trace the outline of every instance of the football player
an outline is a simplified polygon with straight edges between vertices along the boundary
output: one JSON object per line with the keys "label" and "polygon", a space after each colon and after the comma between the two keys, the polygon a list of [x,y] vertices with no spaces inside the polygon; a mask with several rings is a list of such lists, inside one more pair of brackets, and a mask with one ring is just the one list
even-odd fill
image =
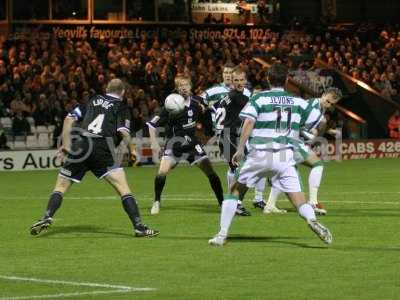
{"label": "football player", "polygon": [[[124,171],[114,157],[116,144],[121,140],[127,146],[130,140],[130,115],[123,99],[125,92],[124,83],[119,79],[113,79],[107,84],[106,95],[98,95],[94,97],[84,106],[79,106],[66,116],[62,132],[63,144],[59,151],[59,155],[64,162],[57,179],[55,187],[51,195],[43,218],[33,224],[30,230],[32,235],[36,235],[46,229],[52,224],[54,215],[61,205],[65,194],[73,183],[79,183],[89,169],[99,179],[103,178],[112,185],[121,197],[122,205],[130,219],[137,237],[150,237],[158,235],[158,231],[149,228],[142,222],[137,203],[128,185]],[[79,136],[71,142],[71,132],[75,122],[80,122]]]}
{"label": "football player", "polygon": [[[223,246],[226,242],[230,226],[235,214],[238,199],[240,195],[246,193],[247,189],[255,186],[260,179],[270,175],[272,185],[286,193],[302,218],[306,221],[310,229],[323,241],[329,245],[332,241],[332,236],[329,230],[318,222],[312,206],[306,201],[295,165],[294,156],[294,151],[300,128],[308,120],[307,104],[305,100],[291,96],[283,88],[286,80],[287,70],[283,65],[274,65],[269,69],[268,80],[272,89],[251,97],[248,105],[241,111],[240,115],[244,120],[243,126],[237,150],[232,159],[232,164],[241,165],[238,171],[238,178],[231,190],[230,194],[226,196],[223,202],[220,221],[220,231],[209,241],[209,245]],[[244,162],[245,153],[246,143],[249,151]]]}
{"label": "football player", "polygon": [[[241,68],[238,67],[234,69],[232,76],[232,83],[230,91],[224,98],[217,102],[212,107],[213,111],[216,134],[218,138],[220,150],[228,162],[229,168],[227,172],[228,189],[230,189],[236,180],[235,177],[236,166],[232,164],[232,157],[236,150],[242,122],[239,116],[240,112],[248,102],[249,98],[249,91],[244,87],[247,83],[246,74]],[[264,209],[265,203],[261,197],[256,197],[252,204],[257,208]],[[240,200],[238,204],[237,214],[244,216],[250,215],[250,213],[245,209]]]}
{"label": "football player", "polygon": [[[224,99],[231,89],[232,87],[232,75],[235,68],[235,65],[231,63],[224,64],[222,71],[222,76],[223,82],[211,87],[205,91],[200,95],[206,105],[211,108],[214,104]],[[250,91],[246,91],[248,98],[250,95]]]}
{"label": "football player", "polygon": [[167,174],[178,164],[180,160],[186,159],[192,165],[197,165],[208,178],[211,187],[214,192],[218,202],[221,206],[223,199],[223,191],[220,179],[212,167],[211,163],[201,143],[196,136],[196,128],[200,116],[205,109],[198,100],[191,94],[192,87],[190,78],[181,76],[175,78],[175,85],[177,93],[184,97],[185,101],[185,107],[183,111],[177,114],[169,113],[164,107],[161,111],[159,116],[155,116],[148,124],[151,142],[151,147],[154,152],[158,153],[160,149],[156,136],[156,127],[165,127],[167,140],[165,145],[158,172],[155,178],[154,185],[155,195],[153,204],[151,210],[152,215],[160,213],[161,195],[165,185]]}
{"label": "football player", "polygon": [[[227,63],[224,67],[222,73],[223,81],[221,84],[211,87],[201,94],[203,101],[212,111],[212,117],[215,129],[216,136],[219,140],[223,132],[225,117],[229,118],[228,126],[224,126],[231,132],[225,135],[224,140],[226,145],[225,148],[221,147],[221,143],[219,143],[221,150],[228,162],[235,151],[236,139],[237,139],[238,123],[242,123],[238,115],[240,111],[235,106],[243,108],[242,104],[245,98],[249,99],[251,92],[245,86],[247,82],[246,80],[245,73],[242,72],[231,63]],[[265,205],[262,195],[265,187],[265,183],[261,182],[256,187],[256,196],[254,200],[254,206],[263,209]],[[227,174],[228,191],[235,180],[234,166],[230,164]],[[251,216],[250,212],[242,205],[242,199],[239,199],[236,213],[241,216]],[[229,99],[231,91],[236,100],[232,102]],[[240,96],[238,92],[239,90],[244,97]],[[233,124],[235,128],[229,129]],[[239,74],[233,74],[237,72]],[[233,135],[231,140],[231,134]]]}

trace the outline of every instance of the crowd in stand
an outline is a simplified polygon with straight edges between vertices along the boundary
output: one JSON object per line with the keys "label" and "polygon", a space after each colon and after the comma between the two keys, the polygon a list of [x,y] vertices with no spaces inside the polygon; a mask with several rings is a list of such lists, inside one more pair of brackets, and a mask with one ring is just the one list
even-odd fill
{"label": "crowd in stand", "polygon": [[388,98],[392,98],[400,102],[400,25],[381,27],[369,25],[368,24],[346,30],[336,31],[328,31],[318,34],[290,34],[284,35],[278,40],[273,40],[267,43],[255,44],[254,47],[271,59],[276,58],[283,60],[296,69],[307,69],[311,68],[315,59],[319,59],[325,62],[330,66],[340,71],[364,82],[381,93]]}
{"label": "crowd in stand", "polygon": [[31,129],[27,116],[37,126],[55,125],[55,134],[60,131],[65,114],[80,102],[84,102],[96,93],[103,93],[108,80],[117,77],[124,79],[129,85],[126,97],[133,114],[135,130],[141,129],[145,121],[158,112],[166,95],[173,90],[173,79],[178,73],[191,76],[196,94],[221,81],[221,67],[228,61],[241,65],[247,73],[249,83],[252,87],[263,85],[264,70],[251,58],[262,57],[272,62],[279,60],[297,69],[303,69],[311,67],[314,58],[322,59],[335,68],[365,82],[383,93],[396,99],[400,93],[400,31],[398,27],[385,28],[375,34],[376,28],[365,28],[360,27],[357,34],[349,32],[315,34],[303,33],[274,35],[259,41],[223,39],[219,40],[192,40],[185,34],[176,38],[163,40],[143,34],[140,40],[56,40],[17,40],[0,38],[0,117],[9,117],[13,118],[12,131],[14,135],[29,134]]}
{"label": "crowd in stand", "polygon": [[9,116],[13,118],[12,131],[14,135],[30,134],[27,117],[32,117],[35,126],[54,124],[59,131],[65,114],[78,104],[84,102],[96,93],[104,93],[106,84],[111,79],[117,77],[126,81],[129,87],[125,97],[133,115],[135,130],[141,129],[145,121],[158,112],[166,95],[173,90],[174,79],[176,75],[183,74],[191,77],[197,95],[207,88],[222,81],[221,68],[228,60],[241,65],[248,70],[250,83],[257,84],[261,83],[262,69],[255,62],[251,62],[252,54],[245,43],[238,41],[215,41],[211,43],[191,41],[185,35],[176,40],[159,41],[158,39],[151,39],[143,35],[141,40],[101,40],[95,41],[47,40],[18,41],[0,39],[0,117]]}

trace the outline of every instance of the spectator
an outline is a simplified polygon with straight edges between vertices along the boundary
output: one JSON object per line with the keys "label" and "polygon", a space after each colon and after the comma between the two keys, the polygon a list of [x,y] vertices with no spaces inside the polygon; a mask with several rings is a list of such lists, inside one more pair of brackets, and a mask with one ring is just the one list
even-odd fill
{"label": "spectator", "polygon": [[12,121],[12,133],[14,137],[19,136],[25,136],[29,134],[30,132],[30,125],[26,118],[23,114],[22,111],[18,111]]}
{"label": "spectator", "polygon": [[18,114],[19,112],[23,112],[24,110],[24,103],[21,99],[21,97],[20,93],[17,92],[15,95],[14,99],[11,101],[10,106],[11,115],[14,116]]}
{"label": "spectator", "polygon": [[7,110],[7,109],[2,101],[0,101],[0,118],[2,117],[6,117],[8,113]]}
{"label": "spectator", "polygon": [[388,122],[389,136],[393,139],[400,139],[400,111],[398,110],[396,110],[396,111],[391,117]]}
{"label": "spectator", "polygon": [[38,106],[35,110],[33,114],[33,117],[35,122],[35,126],[47,126],[51,124],[53,124],[53,116],[52,112],[49,107],[48,100],[47,102],[45,94],[41,94],[39,97],[39,101]]}
{"label": "spectator", "polygon": [[269,9],[267,5],[266,0],[259,0],[257,6],[257,10],[259,19],[259,23],[263,24],[269,22],[271,15]]}
{"label": "spectator", "polygon": [[0,124],[0,149],[2,150],[9,149],[9,147],[7,145],[7,138],[5,134],[5,132],[1,123]]}

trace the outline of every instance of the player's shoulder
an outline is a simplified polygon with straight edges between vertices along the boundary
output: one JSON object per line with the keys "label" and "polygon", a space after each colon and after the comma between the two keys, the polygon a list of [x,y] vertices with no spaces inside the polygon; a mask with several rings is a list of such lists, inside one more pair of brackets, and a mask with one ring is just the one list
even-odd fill
{"label": "player's shoulder", "polygon": [[267,89],[265,90],[257,91],[252,94],[250,99],[255,100],[265,98],[282,97],[294,97],[290,93],[282,89]]}
{"label": "player's shoulder", "polygon": [[213,95],[217,94],[226,93],[230,91],[230,88],[224,84],[218,84],[206,89],[204,93],[207,95]]}
{"label": "player's shoulder", "polygon": [[201,103],[202,101],[202,97],[201,97],[197,95],[192,95],[191,98],[191,100],[193,100],[198,103]]}
{"label": "player's shoulder", "polygon": [[309,105],[309,102],[303,98],[296,96],[293,95],[292,98],[295,104],[298,105],[299,105],[305,108],[306,107]]}
{"label": "player's shoulder", "polygon": [[259,104],[283,105],[299,106],[304,110],[308,106],[308,102],[302,98],[298,97],[287,91],[283,89],[270,89],[268,90],[263,90],[253,94],[250,98],[250,101]]}
{"label": "player's shoulder", "polygon": [[190,97],[190,106],[193,107],[197,108],[201,108],[202,98],[199,96],[194,95]]}
{"label": "player's shoulder", "polygon": [[119,105],[124,102],[123,100],[115,96],[110,95],[106,94],[106,95],[105,95],[98,94],[94,95],[89,99],[88,104],[94,105],[95,106],[100,105],[104,105],[104,106],[108,103],[112,103],[111,107],[112,106],[115,104],[119,104]]}
{"label": "player's shoulder", "polygon": [[313,107],[313,108],[317,108],[319,109],[321,105],[320,106],[321,98],[310,98],[308,101],[309,105]]}
{"label": "player's shoulder", "polygon": [[100,100],[102,96],[98,94],[94,94],[96,95],[91,96],[87,102],[87,104],[92,104],[98,100],[99,98]]}
{"label": "player's shoulder", "polygon": [[259,91],[253,95],[261,95],[266,97],[281,96],[293,96],[289,92],[282,88],[274,88],[270,89],[267,89]]}
{"label": "player's shoulder", "polygon": [[119,110],[123,111],[127,111],[130,110],[130,109],[127,102],[124,100],[125,101],[120,101],[116,103]]}

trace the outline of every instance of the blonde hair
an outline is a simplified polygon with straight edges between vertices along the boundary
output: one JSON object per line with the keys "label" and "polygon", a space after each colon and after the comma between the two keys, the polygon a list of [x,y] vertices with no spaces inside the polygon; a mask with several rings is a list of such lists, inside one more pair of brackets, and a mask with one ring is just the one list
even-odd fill
{"label": "blonde hair", "polygon": [[191,84],[191,78],[190,78],[186,76],[178,75],[180,76],[176,76],[174,80],[175,87],[178,87],[176,86],[183,84],[181,83],[188,82],[191,86],[192,82]]}

